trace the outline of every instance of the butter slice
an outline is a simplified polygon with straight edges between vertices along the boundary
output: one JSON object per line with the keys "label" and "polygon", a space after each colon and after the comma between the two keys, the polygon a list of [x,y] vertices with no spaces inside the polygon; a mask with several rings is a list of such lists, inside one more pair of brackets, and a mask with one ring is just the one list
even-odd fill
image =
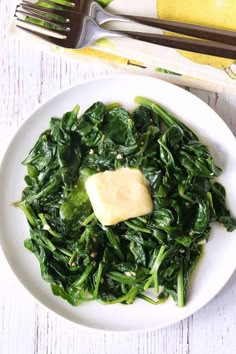
{"label": "butter slice", "polygon": [[99,221],[104,225],[113,225],[125,220],[150,213],[153,209],[153,205],[148,186],[148,182],[142,172],[138,169],[125,168],[121,168],[114,171],[107,171],[95,174],[88,178],[85,184],[85,187],[95,214]]}

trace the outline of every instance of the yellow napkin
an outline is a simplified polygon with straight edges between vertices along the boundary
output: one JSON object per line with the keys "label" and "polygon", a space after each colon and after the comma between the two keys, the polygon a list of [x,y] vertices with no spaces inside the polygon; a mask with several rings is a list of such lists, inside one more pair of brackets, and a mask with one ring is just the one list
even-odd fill
{"label": "yellow napkin", "polygon": [[[93,47],[80,50],[64,50],[57,48],[56,51],[63,55],[73,58],[94,57],[104,61],[108,61],[114,65],[122,66],[127,71],[160,77],[168,81],[175,83],[209,90],[218,91],[236,92],[236,60],[226,59],[167,48],[126,38],[109,38],[98,41]],[[228,29],[236,30],[236,0],[230,0],[131,0],[97,0],[109,11],[113,13],[121,13],[164,18],[180,21],[213,26]],[[135,29],[158,32],[159,31],[155,29],[148,30],[146,26],[132,25],[120,22],[118,23],[110,23],[108,28],[119,29]],[[164,31],[165,36],[170,34]]]}

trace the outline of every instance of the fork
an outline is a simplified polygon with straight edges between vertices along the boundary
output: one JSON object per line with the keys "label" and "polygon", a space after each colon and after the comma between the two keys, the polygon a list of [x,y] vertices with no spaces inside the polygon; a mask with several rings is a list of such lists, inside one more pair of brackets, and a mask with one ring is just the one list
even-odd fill
{"label": "fork", "polygon": [[[79,12],[78,1],[74,3],[74,7],[70,7],[68,12],[68,7],[60,5],[50,9],[44,8],[27,1],[23,1],[20,5],[17,6],[15,14],[18,20],[17,26],[32,34],[53,44],[65,48],[78,49],[93,45],[98,39],[109,37],[122,37],[124,36],[151,43],[174,48],[211,55],[235,59],[236,57],[236,32],[221,30],[213,28],[179,23],[170,21],[151,19],[156,26],[160,27],[156,21],[161,21],[166,30],[173,30],[173,25],[176,33],[184,33],[190,35],[194,35],[189,30],[189,26],[196,32],[195,36],[203,37],[206,32],[198,34],[202,28],[209,30],[204,38],[210,39],[215,41],[204,41],[196,39],[182,38],[174,36],[164,36],[160,34],[129,31],[110,31],[101,27],[89,16],[83,13]],[[32,25],[31,28],[25,28],[24,24],[29,25],[27,15],[42,22]],[[42,33],[42,29],[48,29],[48,25],[52,27],[49,31]],[[55,2],[48,0],[44,1],[55,5]],[[138,18],[135,16],[127,16],[127,19],[134,18]],[[84,6],[82,10],[90,10]],[[146,19],[150,23],[150,18],[143,18],[141,19]],[[26,16],[26,18],[20,18],[20,15]]]}
{"label": "fork", "polygon": [[[121,14],[123,15],[116,15],[104,10],[95,0],[74,0],[70,1],[63,5],[55,0],[44,0],[43,2],[54,7],[57,7],[69,11],[77,12],[81,12],[86,15],[94,19],[94,20],[98,25],[102,25],[108,22],[115,21],[129,22],[141,24],[164,30],[199,38],[209,40],[220,42],[231,45],[236,46],[236,32],[234,31],[224,30],[201,25],[195,25],[186,23],[182,23],[175,21],[165,20],[154,18],[139,16]],[[30,3],[29,0],[23,0],[24,4]]]}

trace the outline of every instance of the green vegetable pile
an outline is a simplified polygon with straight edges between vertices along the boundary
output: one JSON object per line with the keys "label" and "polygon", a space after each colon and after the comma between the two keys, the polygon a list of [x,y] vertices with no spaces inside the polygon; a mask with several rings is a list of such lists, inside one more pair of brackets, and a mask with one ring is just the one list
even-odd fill
{"label": "green vegetable pile", "polygon": [[[28,172],[25,178],[26,186],[18,206],[25,212],[30,228],[30,238],[25,241],[25,247],[36,255],[40,264],[42,278],[51,284],[53,293],[65,299],[74,306],[95,299],[105,304],[123,303],[130,304],[138,297],[155,304],[164,302],[170,294],[180,307],[186,303],[189,278],[202,253],[202,245],[208,240],[211,228],[210,223],[215,221],[223,224],[228,231],[233,231],[236,227],[236,220],[232,218],[225,204],[225,191],[222,185],[212,180],[222,172],[214,162],[206,146],[202,144],[191,130],[156,103],[141,97],[136,97],[137,109],[131,114],[117,104],[107,105],[101,102],[96,102],[83,114],[78,118],[79,107],[65,114],[61,119],[51,117],[49,129],[43,132],[28,156],[23,162]],[[149,182],[154,208],[152,213],[108,227],[101,225],[94,214],[85,189],[85,181],[91,175],[100,171],[117,169],[123,166],[141,169]],[[150,288],[154,288],[155,297],[150,298],[145,291]]]}

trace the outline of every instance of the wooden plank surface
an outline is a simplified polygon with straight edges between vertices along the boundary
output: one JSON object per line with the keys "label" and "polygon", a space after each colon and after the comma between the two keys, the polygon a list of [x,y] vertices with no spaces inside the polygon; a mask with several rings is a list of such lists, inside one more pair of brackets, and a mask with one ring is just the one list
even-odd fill
{"label": "wooden plank surface", "polygon": [[[36,302],[21,286],[15,278],[5,261],[0,250],[0,354],[40,354],[53,353],[72,354],[76,353],[85,354],[152,354],[156,353],[179,354],[231,354],[236,353],[236,275],[235,273],[222,291],[205,307],[187,319],[175,325],[153,332],[128,335],[118,335],[92,332],[83,330],[48,311]],[[0,160],[15,130],[37,106],[60,90],[71,85],[88,79],[120,73],[119,69],[103,64],[97,64],[92,61],[84,62],[67,61],[47,53],[31,50],[13,38],[8,38],[7,29],[10,17],[14,11],[14,1],[1,0],[0,5],[0,139]],[[236,97],[228,94],[219,94],[193,90],[189,90],[207,103],[221,116],[232,130],[236,133]]]}

